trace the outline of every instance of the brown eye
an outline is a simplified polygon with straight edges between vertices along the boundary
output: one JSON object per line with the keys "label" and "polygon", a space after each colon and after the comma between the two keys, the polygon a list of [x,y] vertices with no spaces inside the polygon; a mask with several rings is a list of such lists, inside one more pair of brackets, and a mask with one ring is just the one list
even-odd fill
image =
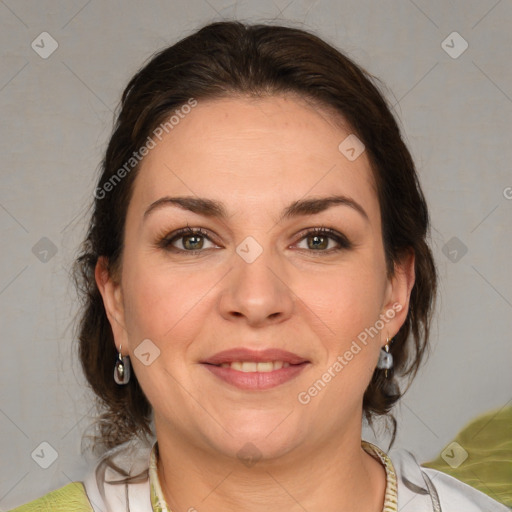
{"label": "brown eye", "polygon": [[[174,232],[160,240],[157,244],[160,248],[173,252],[177,252],[194,254],[213,247],[216,247],[211,241],[206,232],[199,228],[194,229],[187,227]],[[212,245],[212,247],[205,247],[205,239]]]}
{"label": "brown eye", "polygon": [[[307,249],[312,252],[329,253],[345,249],[349,249],[353,246],[345,236],[329,228],[316,228],[306,232],[301,239],[301,242],[306,240],[307,247],[298,247],[302,249]],[[335,242],[333,247],[331,242]]]}
{"label": "brown eye", "polygon": [[315,250],[322,249],[327,249],[329,242],[330,238],[326,236],[314,234],[315,235],[308,235],[307,239],[309,243],[308,242],[308,247]]}
{"label": "brown eye", "polygon": [[204,241],[201,235],[193,234],[195,235],[186,235],[179,237],[181,238],[183,247],[188,250],[195,250],[200,249],[203,247]]}

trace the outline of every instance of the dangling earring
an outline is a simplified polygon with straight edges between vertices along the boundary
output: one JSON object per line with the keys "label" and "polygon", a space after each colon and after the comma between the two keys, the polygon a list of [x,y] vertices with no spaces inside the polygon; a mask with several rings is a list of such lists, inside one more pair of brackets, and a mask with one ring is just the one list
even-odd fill
{"label": "dangling earring", "polygon": [[118,357],[115,364],[114,373],[114,378],[115,382],[119,385],[127,385],[130,379],[131,370],[130,372],[131,366],[129,356],[121,356],[121,347],[120,345]]}
{"label": "dangling earring", "polygon": [[377,368],[385,370],[385,378],[389,377],[388,376],[388,370],[393,367],[393,357],[389,350],[389,344],[391,340],[388,336],[385,347],[381,349],[379,356],[379,360],[377,366]]}

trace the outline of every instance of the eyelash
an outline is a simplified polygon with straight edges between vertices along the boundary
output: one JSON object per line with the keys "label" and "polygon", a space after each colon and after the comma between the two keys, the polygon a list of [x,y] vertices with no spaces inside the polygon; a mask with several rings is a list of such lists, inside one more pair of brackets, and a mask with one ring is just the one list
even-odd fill
{"label": "eyelash", "polygon": [[[345,236],[330,228],[323,227],[314,228],[304,231],[296,243],[300,242],[309,236],[318,235],[327,237],[335,241],[340,247],[325,250],[318,250],[300,249],[320,256],[326,254],[330,254],[344,250],[352,249],[353,245]],[[187,235],[189,236],[198,235],[206,238],[214,243],[205,231],[200,228],[192,228],[188,227],[177,230],[169,235],[159,238],[156,244],[159,248],[175,253],[185,253],[191,255],[200,254],[208,249],[192,250],[191,251],[175,248],[172,243]]]}

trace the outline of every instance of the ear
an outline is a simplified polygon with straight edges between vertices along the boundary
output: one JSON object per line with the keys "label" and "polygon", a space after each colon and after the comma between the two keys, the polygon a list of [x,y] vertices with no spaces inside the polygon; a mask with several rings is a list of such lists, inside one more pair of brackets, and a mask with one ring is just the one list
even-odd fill
{"label": "ear", "polygon": [[115,344],[118,351],[120,347],[124,347],[123,356],[128,354],[128,339],[125,324],[123,297],[121,285],[109,272],[108,267],[108,261],[106,257],[99,256],[95,269],[95,279],[99,290],[102,296],[105,310],[113,332]]}
{"label": "ear", "polygon": [[408,313],[410,300],[410,294],[415,282],[415,252],[411,249],[403,254],[399,261],[395,262],[394,269],[394,275],[389,278],[386,291],[386,296],[383,307],[382,312],[387,318],[392,318],[386,323],[386,327],[382,331],[382,346],[385,345],[387,337],[391,338],[395,336],[405,321]]}

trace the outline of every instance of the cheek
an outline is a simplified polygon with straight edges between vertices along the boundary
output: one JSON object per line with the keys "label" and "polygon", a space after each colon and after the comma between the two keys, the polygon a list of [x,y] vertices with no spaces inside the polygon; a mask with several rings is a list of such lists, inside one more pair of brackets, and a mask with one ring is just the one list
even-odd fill
{"label": "cheek", "polygon": [[340,396],[348,397],[346,407],[355,407],[367,386],[371,378],[377,363],[380,346],[380,332],[371,329],[379,319],[386,283],[384,271],[375,261],[366,263],[362,256],[357,263],[352,262],[345,267],[339,267],[324,275],[317,275],[315,279],[307,276],[303,277],[301,296],[307,297],[308,306],[322,322],[321,330],[318,334],[323,346],[324,356],[320,362],[319,375],[323,382],[329,381],[329,389],[324,398],[337,404]]}
{"label": "cheek", "polygon": [[173,339],[188,339],[192,333],[186,333],[193,330],[197,323],[190,321],[201,307],[202,300],[211,286],[211,282],[215,282],[201,274],[179,269],[158,263],[150,264],[150,258],[145,258],[142,252],[139,256],[127,259],[123,277],[126,284],[124,291],[125,321],[129,332],[136,339],[150,338],[158,345],[163,345],[172,331]]}
{"label": "cheek", "polygon": [[336,334],[338,339],[345,339],[349,336],[357,335],[359,331],[373,324],[379,315],[385,288],[385,280],[377,267],[357,265],[348,265],[343,267],[339,267],[314,276],[310,274],[303,274],[300,278],[300,284],[297,288],[297,294],[318,316]]}

